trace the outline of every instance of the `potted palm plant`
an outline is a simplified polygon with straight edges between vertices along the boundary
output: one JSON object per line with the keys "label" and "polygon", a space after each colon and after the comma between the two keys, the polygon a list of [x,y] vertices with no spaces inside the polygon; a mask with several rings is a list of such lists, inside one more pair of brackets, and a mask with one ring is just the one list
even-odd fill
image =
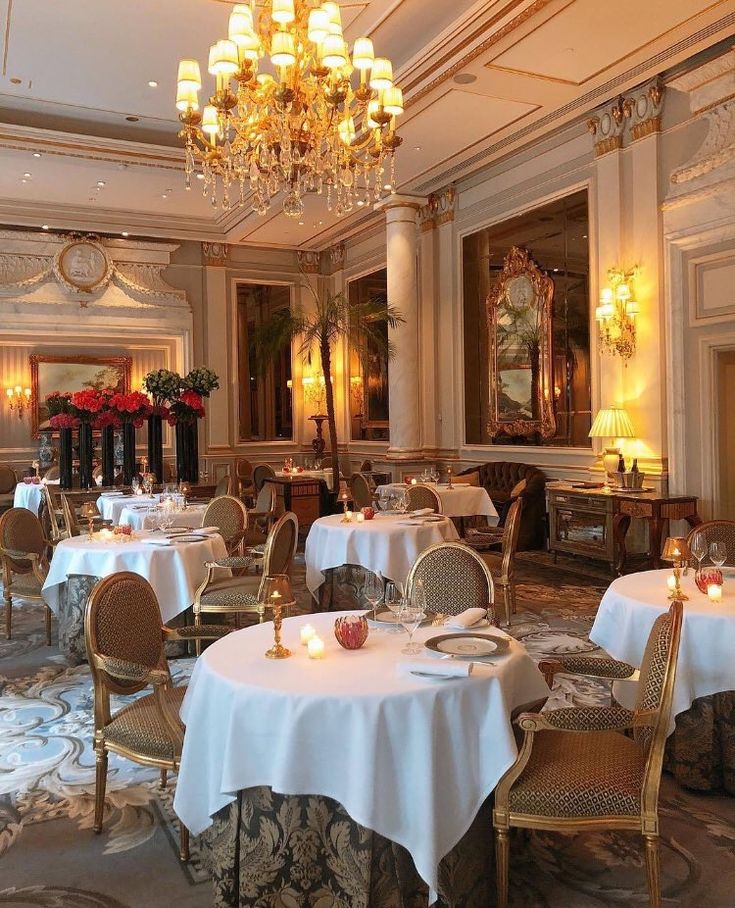
{"label": "potted palm plant", "polygon": [[320,293],[305,276],[303,284],[314,304],[308,312],[298,308],[279,311],[256,329],[254,338],[260,371],[264,371],[268,363],[288,344],[296,339],[299,355],[310,362],[313,355],[317,352],[325,382],[325,396],[333,475],[333,489],[339,489],[338,443],[332,380],[332,357],[335,345],[344,339],[363,362],[371,350],[377,350],[390,358],[394,353],[393,347],[380,329],[385,323],[393,329],[404,321],[399,311],[388,305],[386,298],[376,297],[365,302],[352,304],[343,292],[332,293],[328,291]]}

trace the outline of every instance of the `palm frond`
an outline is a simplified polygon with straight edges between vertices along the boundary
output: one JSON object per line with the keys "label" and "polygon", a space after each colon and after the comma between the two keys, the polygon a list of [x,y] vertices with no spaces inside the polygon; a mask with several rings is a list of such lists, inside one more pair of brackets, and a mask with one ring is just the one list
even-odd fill
{"label": "palm frond", "polygon": [[252,339],[255,351],[257,369],[263,374],[269,362],[297,337],[303,333],[305,328],[305,319],[299,310],[292,311],[284,309],[278,311],[271,316],[269,320],[256,326],[252,334]]}

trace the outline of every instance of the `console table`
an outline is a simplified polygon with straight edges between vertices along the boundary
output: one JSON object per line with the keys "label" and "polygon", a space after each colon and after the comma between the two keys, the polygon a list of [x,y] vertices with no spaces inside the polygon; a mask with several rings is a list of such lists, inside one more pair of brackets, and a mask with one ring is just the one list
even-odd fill
{"label": "console table", "polygon": [[557,553],[574,554],[608,562],[613,573],[623,574],[626,558],[626,537],[632,518],[645,519],[649,525],[649,559],[653,568],[661,567],[660,553],[664,531],[670,520],[686,520],[691,528],[702,522],[697,512],[697,498],[693,496],[661,496],[653,492],[636,492],[599,487],[588,488],[571,485],[549,485],[549,548],[556,560]]}

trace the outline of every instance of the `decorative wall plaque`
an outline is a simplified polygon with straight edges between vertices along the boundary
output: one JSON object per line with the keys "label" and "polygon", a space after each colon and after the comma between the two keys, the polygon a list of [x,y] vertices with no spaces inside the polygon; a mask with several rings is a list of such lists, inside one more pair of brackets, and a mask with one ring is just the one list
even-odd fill
{"label": "decorative wall plaque", "polygon": [[90,293],[103,289],[109,281],[112,274],[113,264],[103,247],[95,241],[87,239],[72,240],[57,253],[54,262],[54,272],[58,281],[71,291]]}

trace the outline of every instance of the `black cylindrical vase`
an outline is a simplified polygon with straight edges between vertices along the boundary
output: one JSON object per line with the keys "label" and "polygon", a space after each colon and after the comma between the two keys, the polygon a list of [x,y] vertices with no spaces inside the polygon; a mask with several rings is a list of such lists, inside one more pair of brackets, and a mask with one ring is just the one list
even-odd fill
{"label": "black cylindrical vase", "polygon": [[101,431],[102,472],[102,485],[108,487],[114,485],[114,449],[115,445],[114,430],[114,426],[110,425],[104,427]]}
{"label": "black cylindrical vase", "polygon": [[159,414],[153,413],[148,418],[148,472],[154,474],[158,483],[163,483],[163,441],[162,418]]}
{"label": "black cylindrical vase", "polygon": [[92,427],[90,423],[84,422],[80,424],[78,432],[79,448],[79,467],[80,487],[83,489],[89,489],[94,484],[93,473],[93,444]]}
{"label": "black cylindrical vase", "polygon": [[188,436],[186,430],[186,425],[182,422],[177,422],[175,426],[177,482],[189,482],[188,471],[189,462],[186,450],[188,440]]}
{"label": "black cylindrical vase", "polygon": [[59,431],[59,454],[60,488],[63,490],[68,490],[72,488],[72,463],[73,459],[72,440],[72,428],[61,428]]}
{"label": "black cylindrical vase", "polygon": [[190,458],[190,475],[189,482],[195,484],[199,482],[199,467],[198,444],[198,423],[196,420],[190,424],[189,428],[191,435],[190,445],[191,451]]}
{"label": "black cylindrical vase", "polygon": [[122,469],[124,485],[131,485],[135,469],[135,428],[132,422],[124,422],[122,428],[123,454],[123,462]]}

